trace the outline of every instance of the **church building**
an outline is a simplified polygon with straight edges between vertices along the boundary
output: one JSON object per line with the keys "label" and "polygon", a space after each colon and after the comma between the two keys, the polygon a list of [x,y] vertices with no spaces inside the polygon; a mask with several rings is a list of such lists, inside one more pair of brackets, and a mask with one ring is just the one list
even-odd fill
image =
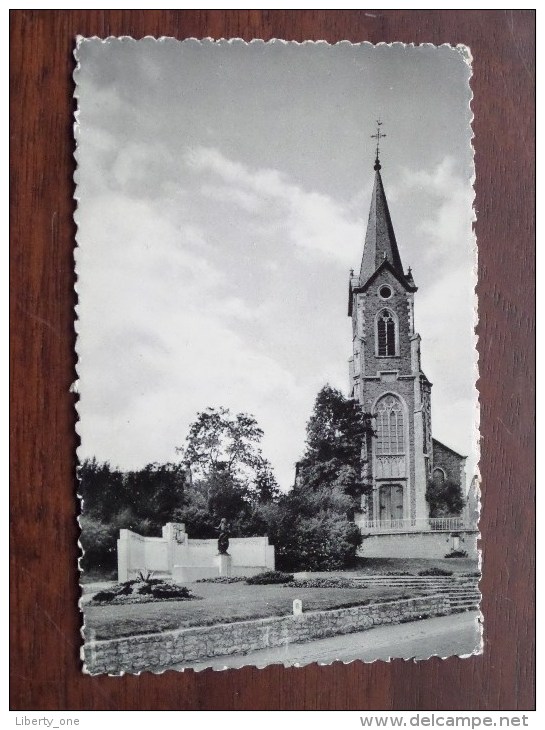
{"label": "church building", "polygon": [[349,361],[349,392],[362,406],[364,411],[374,414],[374,434],[364,446],[364,477],[372,486],[371,492],[362,497],[361,512],[355,516],[363,536],[362,555],[377,557],[442,557],[450,551],[463,549],[473,555],[476,551],[476,533],[469,534],[461,516],[430,517],[426,494],[427,483],[432,479],[457,483],[465,494],[465,457],[433,438],[431,416],[432,384],[423,372],[421,362],[421,339],[415,328],[414,303],[417,288],[410,268],[404,269],[394,231],[382,179],[377,145],[374,184],[361,265],[358,273],[350,272],[348,314],[352,319],[353,354]]}

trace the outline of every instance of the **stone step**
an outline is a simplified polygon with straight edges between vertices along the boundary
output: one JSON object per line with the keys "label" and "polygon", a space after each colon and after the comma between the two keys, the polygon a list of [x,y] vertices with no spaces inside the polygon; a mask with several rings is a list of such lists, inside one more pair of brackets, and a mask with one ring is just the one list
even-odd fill
{"label": "stone step", "polygon": [[400,576],[381,574],[375,574],[371,575],[361,575],[353,576],[353,580],[388,580],[411,581],[425,581],[441,582],[460,581],[464,582],[471,581],[477,581],[478,577],[460,576],[455,575],[449,576]]}
{"label": "stone step", "polygon": [[457,582],[443,582],[439,583],[428,581],[401,581],[391,580],[369,581],[364,581],[359,582],[377,586],[393,586],[391,585],[410,587],[420,587],[420,586],[436,588],[447,588],[452,587],[463,588],[467,586],[476,586],[476,583],[469,582],[465,583]]}
{"label": "stone step", "polygon": [[449,597],[451,604],[471,603],[472,604],[479,603],[479,601],[476,597],[468,596],[466,597],[457,597],[455,598]]}
{"label": "stone step", "polygon": [[376,580],[372,581],[368,580],[361,580],[358,582],[362,582],[376,584],[391,584],[393,583],[403,585],[435,585],[439,586],[452,585],[469,585],[473,584],[469,582],[449,581],[432,581],[420,580],[422,581],[414,580],[404,580],[406,581],[391,579],[383,579],[381,580]]}
{"label": "stone step", "polygon": [[454,576],[440,577],[416,576],[412,577],[394,576],[370,576],[366,577],[362,576],[353,577],[354,580],[371,581],[386,581],[384,580],[403,582],[423,582],[444,583],[457,582],[455,583],[477,582],[478,578],[459,578]]}

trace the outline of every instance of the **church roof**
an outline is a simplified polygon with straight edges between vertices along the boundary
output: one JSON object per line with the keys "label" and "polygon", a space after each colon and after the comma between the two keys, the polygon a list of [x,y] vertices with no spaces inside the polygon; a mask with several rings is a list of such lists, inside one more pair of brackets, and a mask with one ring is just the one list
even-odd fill
{"label": "church roof", "polygon": [[463,455],[451,448],[446,445],[435,438],[432,438],[432,440],[433,444],[438,446],[441,450],[441,448],[446,450],[450,452],[461,459],[465,459],[464,460],[468,458],[467,456]]}
{"label": "church roof", "polygon": [[402,284],[407,289],[410,291],[416,292],[417,288],[414,284],[414,280],[412,279],[412,275],[405,275],[393,266],[388,259],[384,259],[375,270],[357,287],[357,291],[365,291],[381,273],[382,271],[387,270],[391,272]]}
{"label": "church roof", "polygon": [[367,281],[385,260],[391,264],[392,268],[403,281],[406,279],[401,261],[380,172],[380,164],[377,159],[375,166],[375,178],[372,196],[359,279],[360,286],[364,286]]}
{"label": "church roof", "polygon": [[388,270],[409,292],[416,292],[417,290],[410,268],[404,273],[382,180],[380,172],[381,168],[377,150],[377,156],[374,167],[375,171],[375,178],[363,253],[359,275],[354,275],[354,271],[350,271],[348,305],[348,316],[352,316],[353,296],[354,292],[364,292],[383,271]]}

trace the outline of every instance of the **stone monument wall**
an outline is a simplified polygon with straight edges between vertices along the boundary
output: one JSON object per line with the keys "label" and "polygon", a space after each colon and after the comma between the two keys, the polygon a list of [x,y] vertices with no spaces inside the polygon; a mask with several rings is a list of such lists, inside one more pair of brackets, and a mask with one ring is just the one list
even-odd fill
{"label": "stone monument wall", "polygon": [[268,537],[230,538],[228,556],[218,556],[217,539],[190,539],[185,531],[185,526],[180,523],[169,523],[163,527],[162,537],[144,537],[130,530],[121,530],[117,543],[118,555],[118,580],[121,582],[135,578],[139,572],[146,573],[150,572],[181,582],[189,582],[204,578],[210,578],[222,576],[250,576],[266,570],[274,570],[275,566],[274,546],[269,545]]}

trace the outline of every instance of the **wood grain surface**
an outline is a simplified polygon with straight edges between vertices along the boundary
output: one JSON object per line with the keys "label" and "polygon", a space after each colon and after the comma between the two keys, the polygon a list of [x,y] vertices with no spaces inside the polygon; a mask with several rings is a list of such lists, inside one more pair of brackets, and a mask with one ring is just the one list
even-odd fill
{"label": "wood grain surface", "polygon": [[[86,709],[244,709],[465,710],[530,709],[534,708],[534,464],[535,452],[534,429],[534,82],[535,16],[533,11],[416,11],[114,10],[11,11],[11,356],[11,709]],[[462,43],[470,45],[474,59],[473,100],[476,165],[476,200],[479,255],[479,340],[482,441],[483,534],[485,642],[484,656],[460,659],[342,665],[193,672],[91,679],[80,672],[75,475],[76,451],[74,396],[68,393],[74,377],[73,206],[73,47],[76,34],[141,36],[274,38],[340,41]]]}

